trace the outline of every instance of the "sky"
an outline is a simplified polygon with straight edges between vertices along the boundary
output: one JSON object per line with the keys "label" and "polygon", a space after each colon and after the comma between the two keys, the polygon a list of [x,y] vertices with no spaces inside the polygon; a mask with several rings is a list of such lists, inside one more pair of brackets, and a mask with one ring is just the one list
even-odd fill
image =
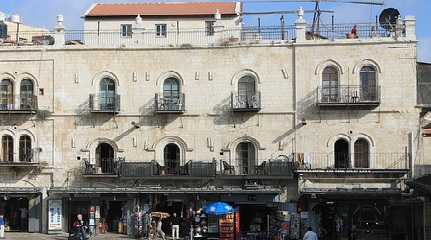
{"label": "sky", "polygon": [[[81,17],[92,4],[98,2],[110,3],[153,2],[186,1],[208,1],[206,0],[101,0],[1,0],[0,11],[10,14],[18,14],[22,17],[24,24],[52,29],[56,23],[56,16],[60,14],[64,15],[66,28],[70,30],[77,30],[82,29],[83,21]],[[375,6],[340,3],[321,3],[321,9],[326,10],[334,10],[335,23],[375,22],[375,17],[379,15],[382,10],[389,7],[397,8],[400,12],[402,16],[411,15],[415,16],[417,20],[417,34],[419,42],[418,49],[418,61],[431,62],[431,0],[385,0],[385,6]],[[244,11],[255,11],[288,10],[296,10],[301,6],[306,10],[312,10],[315,6],[311,3],[248,3],[244,0]],[[277,25],[279,20],[280,16],[261,16],[262,25]],[[244,18],[246,24],[253,25],[257,25],[257,17],[253,16]],[[287,24],[293,24],[296,17],[295,15],[284,16]],[[331,15],[326,14],[323,18],[323,22],[330,23]],[[306,16],[308,22],[311,23],[312,15]]]}

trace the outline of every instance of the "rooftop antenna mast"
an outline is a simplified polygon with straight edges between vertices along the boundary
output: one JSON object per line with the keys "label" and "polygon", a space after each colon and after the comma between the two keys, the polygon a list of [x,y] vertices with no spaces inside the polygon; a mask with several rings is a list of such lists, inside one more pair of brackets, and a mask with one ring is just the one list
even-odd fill
{"label": "rooftop antenna mast", "polygon": [[313,19],[312,27],[311,31],[312,35],[319,32],[320,30],[321,14],[329,11],[322,11],[320,7],[321,2],[334,3],[346,3],[353,4],[370,5],[383,6],[384,4],[384,0],[243,0],[244,3],[260,3],[277,2],[281,3],[288,2],[298,2],[296,3],[305,2],[313,2],[315,3],[315,7]]}

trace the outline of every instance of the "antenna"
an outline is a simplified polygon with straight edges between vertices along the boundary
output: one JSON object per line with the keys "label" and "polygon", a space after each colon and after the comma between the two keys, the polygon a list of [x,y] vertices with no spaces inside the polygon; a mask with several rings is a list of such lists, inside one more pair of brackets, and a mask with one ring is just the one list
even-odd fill
{"label": "antenna", "polygon": [[380,6],[384,5],[384,0],[244,0],[241,2],[246,3],[261,3],[276,2],[280,3],[293,2],[306,2],[315,3],[315,7],[314,12],[312,28],[311,33],[313,35],[320,30],[320,25],[321,13],[327,12],[320,9],[320,2],[335,3],[357,4],[368,5],[376,5]]}

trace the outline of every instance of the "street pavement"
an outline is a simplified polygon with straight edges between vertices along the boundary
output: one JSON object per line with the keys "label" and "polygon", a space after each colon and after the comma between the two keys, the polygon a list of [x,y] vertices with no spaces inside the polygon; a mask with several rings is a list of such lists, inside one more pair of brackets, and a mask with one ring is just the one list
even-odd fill
{"label": "street pavement", "polygon": [[[67,235],[51,235],[35,233],[18,233],[6,232],[5,235],[5,239],[10,240],[68,240]],[[101,234],[92,238],[92,240],[118,240],[131,239],[124,235],[112,234]]]}

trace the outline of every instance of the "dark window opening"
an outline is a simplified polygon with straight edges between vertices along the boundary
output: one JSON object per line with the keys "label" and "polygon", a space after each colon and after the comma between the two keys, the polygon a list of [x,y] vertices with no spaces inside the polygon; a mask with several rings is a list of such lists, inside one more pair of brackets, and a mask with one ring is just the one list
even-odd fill
{"label": "dark window opening", "polygon": [[240,173],[241,174],[254,174],[254,172],[256,164],[256,150],[254,145],[250,142],[242,142],[240,143],[239,143],[236,149],[237,159],[239,167]]}
{"label": "dark window opening", "polygon": [[19,158],[20,162],[31,162],[33,159],[32,146],[32,142],[30,137],[26,135],[24,135],[20,137],[19,142]]}
{"label": "dark window opening", "polygon": [[335,144],[334,148],[335,160],[335,168],[349,168],[350,166],[350,157],[349,144],[346,140],[342,139],[339,139]]}
{"label": "dark window opening", "polygon": [[167,25],[165,24],[156,24],[156,36],[159,37],[167,37]]}
{"label": "dark window opening", "polygon": [[256,83],[254,78],[250,76],[246,76],[239,79],[238,84],[238,101],[241,106],[241,107],[248,108],[255,106],[256,98]]}
{"label": "dark window opening", "polygon": [[104,78],[100,83],[100,98],[99,100],[100,110],[105,110],[107,111],[112,110],[110,111],[117,109],[115,108],[116,102],[116,88],[114,80],[113,80],[109,78]]}
{"label": "dark window opening", "polygon": [[372,66],[363,66],[360,72],[361,96],[361,97],[363,101],[377,101],[377,74],[376,69]]}
{"label": "dark window opening", "polygon": [[207,21],[205,22],[206,26],[206,32],[207,36],[213,36],[215,32],[214,25],[215,25],[215,21]]}
{"label": "dark window opening", "polygon": [[336,68],[332,66],[328,66],[323,70],[322,77],[322,97],[323,102],[338,102],[339,100],[339,76],[337,68]]}
{"label": "dark window opening", "polygon": [[2,161],[5,162],[13,162],[14,152],[14,145],[12,136],[7,135],[3,135],[5,136],[2,136]]}
{"label": "dark window opening", "polygon": [[122,24],[121,27],[121,36],[124,37],[132,37],[132,24]]}
{"label": "dark window opening", "polygon": [[13,89],[13,84],[11,80],[7,79],[3,79],[0,83],[0,110],[9,110],[13,109],[14,97],[14,93],[13,95],[14,90]]}
{"label": "dark window opening", "polygon": [[20,108],[23,109],[32,109],[34,105],[34,86],[33,81],[28,79],[25,79],[21,81],[20,90]]}
{"label": "dark window opening", "polygon": [[96,167],[100,168],[101,173],[106,174],[114,174],[115,172],[115,167],[114,150],[112,146],[110,144],[106,143],[100,143],[96,149]]}
{"label": "dark window opening", "polygon": [[355,161],[354,159],[355,168],[368,168],[370,167],[369,160],[369,154],[370,156],[369,148],[369,144],[367,140],[362,138],[356,141],[354,145],[354,152]]}
{"label": "dark window opening", "polygon": [[180,151],[179,147],[176,144],[173,143],[166,145],[164,149],[164,164],[166,169],[166,173],[169,174],[179,174],[180,170]]}

